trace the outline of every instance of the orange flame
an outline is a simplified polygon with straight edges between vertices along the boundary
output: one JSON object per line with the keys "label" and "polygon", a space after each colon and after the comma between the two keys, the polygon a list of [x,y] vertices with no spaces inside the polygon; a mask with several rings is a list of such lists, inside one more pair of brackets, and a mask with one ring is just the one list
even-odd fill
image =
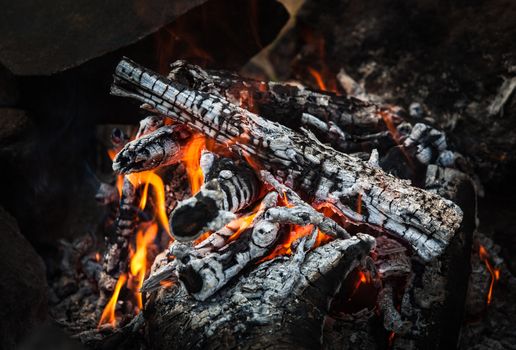
{"label": "orange flame", "polygon": [[492,266],[489,260],[489,255],[487,251],[483,245],[479,245],[479,255],[480,259],[484,262],[491,276],[490,286],[489,289],[487,297],[487,305],[489,305],[492,301],[493,291],[495,283],[499,280],[500,274],[500,270]]}
{"label": "orange flame", "polygon": [[305,43],[312,53],[311,62],[313,62],[321,69],[317,70],[311,67],[307,67],[307,70],[314,79],[318,87],[321,91],[332,92],[338,94],[336,75],[331,70],[327,63],[326,54],[326,45],[324,36],[317,32],[313,31],[304,31],[302,34]]}
{"label": "orange flame", "polygon": [[111,298],[108,303],[105,307],[103,311],[98,325],[99,327],[104,324],[108,323],[115,327],[116,323],[115,311],[120,291],[122,287],[126,282],[127,278],[126,274],[121,274],[115,286],[114,291]]}
{"label": "orange flame", "polygon": [[285,240],[282,244],[277,244],[271,253],[259,261],[259,263],[265,261],[270,260],[278,256],[285,255],[291,255],[292,253],[291,247],[293,243],[299,239],[308,235],[313,231],[313,225],[300,226],[298,225],[293,225],[287,236]]}
{"label": "orange flame", "polygon": [[204,176],[201,169],[200,164],[200,159],[202,150],[206,148],[206,140],[204,136],[199,134],[195,134],[191,139],[186,146],[184,154],[183,160],[185,164],[188,177],[191,189],[191,193],[193,194],[197,193],[202,185],[204,180]]}
{"label": "orange flame", "polygon": [[146,206],[148,195],[149,182],[147,181],[145,184],[145,186],[140,200],[139,207],[140,210],[144,210]]}
{"label": "orange flame", "polygon": [[310,67],[308,67],[308,70],[309,72],[316,81],[316,82],[318,86],[321,91],[328,91],[327,87],[326,86],[320,73],[316,70]]}
{"label": "orange flame", "polygon": [[[124,177],[123,175],[117,175],[116,183],[116,187],[118,191],[120,198],[122,195],[123,181]],[[107,152],[109,157],[111,161],[113,161],[117,153],[115,150],[116,149],[108,149]]]}
{"label": "orange flame", "polygon": [[200,244],[203,241],[210,236],[211,233],[210,232],[206,232],[202,234],[194,241],[194,245]]}
{"label": "orange flame", "polygon": [[253,221],[256,216],[258,211],[258,207],[257,207],[254,212],[251,213],[243,216],[234,220],[230,223],[227,225],[234,225],[238,227],[237,231],[232,235],[228,238],[228,243],[238,238],[242,232],[246,230],[249,226],[250,227]]}
{"label": "orange flame", "polygon": [[355,284],[353,290],[350,295],[348,299],[349,301],[352,298],[361,286],[361,285],[366,284],[371,282],[371,277],[369,273],[369,272],[358,271],[358,279]]}
{"label": "orange flame", "polygon": [[154,240],[158,231],[158,226],[154,223],[148,227],[145,231],[139,230],[136,237],[136,252],[132,255],[130,263],[130,276],[138,281],[137,290],[134,290],[137,301],[138,308],[141,310],[143,306],[141,293],[138,291],[141,289],[145,276],[147,268],[147,254],[149,246]]}
{"label": "orange flame", "polygon": [[396,127],[393,120],[392,116],[389,112],[385,111],[380,111],[379,113],[383,120],[392,138],[396,144],[400,144],[400,136]]}
{"label": "orange flame", "polygon": [[122,191],[123,187],[124,177],[123,175],[118,175],[117,178],[116,183],[116,187],[118,191],[120,198],[122,195]]}
{"label": "orange flame", "polygon": [[[170,230],[169,223],[166,211],[165,190],[163,181],[160,176],[152,171],[143,171],[143,172],[126,175],[130,182],[136,187],[145,184],[146,187],[148,184],[152,185],[156,199],[156,213],[159,221],[168,234],[170,235]],[[144,209],[147,202],[147,199],[146,199],[148,191],[145,187],[141,202],[140,203],[140,208]]]}
{"label": "orange flame", "polygon": [[113,161],[117,153],[115,149],[108,149],[107,152],[109,157],[111,161]]}

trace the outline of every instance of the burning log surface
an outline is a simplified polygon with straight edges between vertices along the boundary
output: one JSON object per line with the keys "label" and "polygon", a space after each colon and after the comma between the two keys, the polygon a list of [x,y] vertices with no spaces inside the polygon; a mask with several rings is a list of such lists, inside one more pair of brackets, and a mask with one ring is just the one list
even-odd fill
{"label": "burning log surface", "polygon": [[[116,71],[113,93],[144,101],[144,106],[172,118],[175,123],[162,116],[147,117],[142,122],[134,140],[127,143],[128,137],[116,137],[114,169],[126,174],[120,197],[114,187],[104,186],[98,198],[104,202],[120,201],[114,232],[109,238],[99,282],[104,303],[109,293],[114,291],[101,317],[102,331],[118,323],[121,334],[145,320],[146,336],[152,337],[153,347],[262,346],[276,345],[313,347],[337,338],[334,331],[322,328],[329,310],[339,310],[333,302],[341,303],[353,296],[342,296],[341,284],[350,285],[358,270],[359,278],[355,286],[374,284],[376,313],[360,313],[351,329],[337,319],[336,328],[353,333],[374,318],[401,341],[417,339],[422,344],[434,318],[450,315],[444,304],[432,305],[432,312],[417,303],[420,298],[432,298],[445,288],[443,282],[417,290],[419,284],[428,280],[447,281],[464,260],[460,250],[467,234],[459,229],[463,213],[453,202],[468,176],[451,168],[444,134],[426,125],[399,123],[397,130],[404,133],[401,138],[391,133],[392,148],[355,157],[321,144],[312,133],[294,125],[297,131],[252,113],[216,94],[194,91],[154,74],[128,61],[122,61]],[[393,149],[406,160],[399,164],[419,163],[418,173],[428,192],[384,172],[380,167],[388,163]],[[177,239],[155,261],[146,280],[147,267],[157,251],[148,250],[148,242],[155,242],[160,250],[169,243],[167,235],[156,240],[158,225]],[[176,186],[187,172],[191,190]],[[117,318],[116,314],[132,315],[144,310],[127,326],[127,318]],[[370,253],[375,241],[360,231],[378,236],[379,248]],[[351,132],[375,129],[366,123],[357,129],[350,126]],[[152,187],[151,207],[145,210],[150,183]],[[457,278],[457,294],[463,290],[462,279]]]}
{"label": "burning log surface", "polygon": [[[220,143],[228,145],[257,161],[261,168],[268,170],[275,176],[287,183],[295,190],[301,190],[314,197],[315,201],[330,202],[352,221],[378,227],[405,239],[424,260],[430,260],[443,252],[462,220],[462,212],[458,206],[439,196],[411,186],[406,182],[389,175],[352,156],[341,153],[322,144],[310,133],[301,134],[279,124],[267,120],[237,106],[218,96],[191,90],[158,75],[128,60],[124,60],[117,66],[112,93],[116,95],[132,97],[144,103],[144,107],[161,113],[202,133]],[[361,196],[361,207],[359,211],[349,204],[349,199]]]}
{"label": "burning log surface", "polygon": [[241,277],[232,288],[223,289],[206,301],[194,301],[184,289],[175,287],[162,289],[154,297],[152,310],[147,312],[149,338],[153,339],[156,348],[260,348],[274,347],[312,349],[320,347],[322,338],[321,327],[327,312],[329,298],[333,295],[349,272],[360,263],[374,245],[374,239],[367,235],[359,235],[346,240],[336,240],[306,253],[316,236],[312,235],[310,239],[304,238],[299,243],[295,252],[291,257],[279,258],[264,263]]}
{"label": "burning log surface", "polygon": [[179,241],[190,241],[197,238],[203,233],[209,231],[217,231],[230,221],[235,218],[234,213],[248,206],[257,200],[260,190],[257,177],[252,169],[247,165],[241,162],[235,162],[228,158],[219,159],[211,153],[205,153],[201,162],[204,166],[205,180],[206,182],[194,196],[179,203],[170,216],[171,230],[172,235]]}
{"label": "burning log surface", "polygon": [[161,126],[161,127],[148,133],[144,136],[138,137],[134,140],[126,144],[122,150],[117,155],[113,163],[113,170],[124,174],[158,168],[178,162],[181,158],[181,142],[190,136],[184,127],[172,126]]}
{"label": "burning log surface", "polygon": [[298,84],[275,82],[265,82],[244,78],[236,74],[224,71],[205,70],[198,66],[182,61],[177,61],[172,64],[168,78],[193,90],[218,95],[234,104],[251,111],[259,112],[261,116],[272,121],[278,122],[295,130],[305,127],[315,133],[318,138],[322,141],[330,143],[336,149],[345,152],[354,152],[368,150],[388,145],[392,146],[392,141],[387,130],[388,126],[394,128],[402,121],[388,106],[382,107],[353,97],[337,96],[333,94],[308,89]]}

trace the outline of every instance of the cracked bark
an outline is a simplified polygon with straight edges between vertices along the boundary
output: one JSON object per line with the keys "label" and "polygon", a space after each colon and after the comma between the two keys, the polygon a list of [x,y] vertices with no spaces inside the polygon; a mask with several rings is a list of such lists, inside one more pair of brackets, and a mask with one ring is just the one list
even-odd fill
{"label": "cracked bark", "polygon": [[314,132],[321,141],[329,143],[335,148],[344,152],[355,152],[383,148],[394,145],[382,115],[384,112],[391,116],[394,127],[403,121],[388,107],[384,107],[352,97],[340,96],[330,93],[319,91],[313,91],[298,84],[275,82],[264,82],[246,78],[230,72],[214,70],[205,70],[198,66],[180,60],[173,63],[168,78],[181,84],[193,90],[219,95],[234,104],[254,112],[259,112],[261,116],[270,120],[284,124],[290,128],[299,130],[301,126],[305,127]]}
{"label": "cracked bark", "polygon": [[[271,122],[237,106],[218,96],[191,90],[125,59],[117,66],[112,94],[134,98],[142,102],[144,107],[161,113],[202,133],[220,143],[233,144],[233,148],[251,156],[260,164],[261,168],[268,170],[295,190],[303,190],[317,200],[330,201],[354,222],[365,223],[381,228],[408,241],[421,258],[428,261],[442,253],[462,221],[462,211],[457,205],[439,196],[412,186],[352,156],[344,154],[323,145],[309,133],[301,134],[279,124]],[[359,211],[349,203],[349,199],[361,195],[362,207]]]}
{"label": "cracked bark", "polygon": [[261,264],[253,270],[242,275],[240,279],[233,284],[222,289],[215,295],[202,302],[194,299],[180,286],[160,290],[150,301],[151,307],[144,312],[147,320],[146,332],[156,348],[194,349],[237,348],[241,349],[288,348],[313,349],[321,346],[322,338],[322,327],[330,300],[348,273],[355,268],[374,246],[374,239],[367,235],[359,235],[346,240],[337,239],[306,254],[306,239],[302,239],[293,255],[289,257],[281,257]]}
{"label": "cracked bark", "polygon": [[113,162],[113,170],[118,173],[125,174],[158,168],[176,163],[182,159],[181,146],[185,145],[187,139],[190,135],[188,131],[183,127],[175,125],[169,126],[162,126],[150,131],[148,126],[143,123],[142,127],[149,132],[141,136],[137,135],[136,139],[127,143],[116,156]]}
{"label": "cracked bark", "polygon": [[[210,231],[217,231],[232,220],[236,218],[235,213],[255,202],[260,194],[260,185],[254,172],[248,165],[241,161],[234,161],[228,158],[218,158],[212,155],[210,170],[206,171],[205,181],[207,181],[194,196],[178,203],[177,207],[173,210],[170,216],[170,227],[172,235],[179,241],[190,241],[195,239],[205,232]],[[203,158],[208,158],[208,153],[204,153]],[[201,164],[208,162],[201,160]]]}
{"label": "cracked bark", "polygon": [[101,293],[98,304],[103,305],[107,300],[113,291],[118,278],[122,273],[126,272],[127,268],[129,251],[129,238],[133,235],[138,219],[137,203],[138,199],[136,189],[128,179],[124,179],[118,214],[115,223],[115,229],[113,233],[106,238],[107,243],[107,247],[102,260],[102,271],[98,282]]}

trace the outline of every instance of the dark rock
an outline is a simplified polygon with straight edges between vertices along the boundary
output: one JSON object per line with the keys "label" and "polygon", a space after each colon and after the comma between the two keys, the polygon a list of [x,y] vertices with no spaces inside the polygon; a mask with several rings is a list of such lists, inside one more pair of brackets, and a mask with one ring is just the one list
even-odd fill
{"label": "dark rock", "polygon": [[18,348],[18,350],[39,350],[43,349],[62,350],[84,350],[85,348],[79,341],[73,339],[64,332],[57,324],[47,321],[42,325],[34,329],[34,331],[25,339],[23,341]]}
{"label": "dark rock", "polygon": [[31,122],[27,115],[25,111],[19,109],[11,108],[0,108],[0,147],[11,143],[15,141],[27,131],[31,125]]}
{"label": "dark rock", "polygon": [[207,0],[177,0],[173,1],[155,0],[144,1],[138,0],[127,1],[123,0],[108,1],[90,0],[69,1],[59,0],[43,5],[39,1],[31,0],[20,2],[16,1],[2,3],[3,19],[0,23],[0,60],[16,75],[47,75],[74,66],[87,60],[130,44],[155,31],[192,8],[201,4]]}
{"label": "dark rock", "polygon": [[2,277],[0,281],[0,307],[2,314],[0,321],[0,349],[11,349],[36,325],[45,319],[47,310],[47,285],[44,265],[43,261],[26,239],[20,233],[16,220],[0,206],[0,233],[3,242],[0,246],[0,267],[2,271]]}
{"label": "dark rock", "polygon": [[18,101],[19,97],[19,93],[16,79],[12,73],[0,63],[0,107],[7,106],[11,106],[15,105]]}

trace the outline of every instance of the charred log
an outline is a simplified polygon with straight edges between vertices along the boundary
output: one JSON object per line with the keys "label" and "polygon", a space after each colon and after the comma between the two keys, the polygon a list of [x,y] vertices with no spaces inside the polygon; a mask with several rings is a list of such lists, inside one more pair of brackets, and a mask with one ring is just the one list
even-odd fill
{"label": "charred log", "polygon": [[186,143],[186,139],[190,136],[187,130],[183,127],[174,125],[170,126],[162,126],[154,130],[150,130],[149,126],[144,124],[142,127],[149,132],[143,136],[139,137],[125,145],[115,158],[113,164],[113,171],[120,173],[125,174],[163,167],[178,162],[182,157],[181,146]]}
{"label": "charred log", "polygon": [[321,141],[329,143],[338,150],[345,152],[355,152],[382,146],[392,146],[393,142],[381,113],[389,114],[392,118],[393,127],[402,122],[401,118],[391,111],[388,107],[384,107],[352,97],[338,96],[332,93],[311,90],[298,84],[275,82],[266,82],[245,78],[231,72],[210,70],[205,70],[198,66],[182,61],[177,61],[172,64],[168,78],[181,84],[193,90],[219,95],[236,105],[254,112],[258,112],[262,117],[281,123],[296,131],[303,126],[314,132]]}
{"label": "charred log", "polygon": [[135,186],[127,179],[124,180],[118,216],[115,222],[115,229],[113,233],[107,237],[107,247],[103,257],[103,269],[100,275],[99,282],[99,287],[101,291],[101,297],[98,303],[102,305],[113,291],[118,277],[127,270],[129,247],[129,238],[133,235],[137,222],[138,217],[137,204],[137,195]]}
{"label": "charred log", "polygon": [[262,207],[253,220],[250,227],[242,232],[225,246],[204,256],[199,254],[199,250],[183,244],[174,244],[170,252],[177,258],[176,269],[178,277],[192,297],[198,300],[205,300],[227,284],[230,280],[239,275],[244,268],[261,258],[270,251],[280,235],[280,225],[266,219],[265,213],[270,207],[275,205],[278,196],[277,192],[271,192],[267,196]]}
{"label": "charred log", "polygon": [[[256,201],[260,192],[260,188],[257,177],[252,169],[242,161],[234,161],[228,158],[212,159],[210,168],[207,172],[205,178],[206,182],[194,196],[179,203],[170,216],[171,233],[177,240],[182,241],[194,240],[203,233],[209,231],[217,231],[230,221],[236,217],[235,213]],[[205,154],[204,158],[209,157]]]}
{"label": "charred log", "polygon": [[[352,220],[380,227],[407,240],[424,260],[429,260],[442,253],[462,221],[462,212],[458,206],[439,196],[414,187],[354,157],[341,153],[323,145],[309,133],[303,135],[279,124],[268,121],[217,96],[191,90],[158,75],[128,60],[122,60],[116,70],[112,93],[121,96],[132,97],[144,103],[144,107],[157,111],[191,127],[222,143],[236,142],[233,147],[255,158],[262,167],[287,182],[295,189],[300,189],[322,201],[330,201]],[[362,199],[361,213],[347,203],[346,198],[360,194]]]}
{"label": "charred log", "polygon": [[164,347],[182,349],[205,348],[235,348],[248,349],[273,347],[311,349],[321,347],[322,327],[330,300],[348,273],[355,268],[374,245],[374,239],[366,234],[344,240],[338,239],[307,253],[305,244],[309,241],[302,239],[296,251],[291,257],[280,257],[262,264],[258,267],[242,276],[235,284],[222,289],[215,295],[202,302],[194,299],[180,286],[160,290],[152,300],[152,308],[146,311],[147,325],[147,332],[157,348]]}

